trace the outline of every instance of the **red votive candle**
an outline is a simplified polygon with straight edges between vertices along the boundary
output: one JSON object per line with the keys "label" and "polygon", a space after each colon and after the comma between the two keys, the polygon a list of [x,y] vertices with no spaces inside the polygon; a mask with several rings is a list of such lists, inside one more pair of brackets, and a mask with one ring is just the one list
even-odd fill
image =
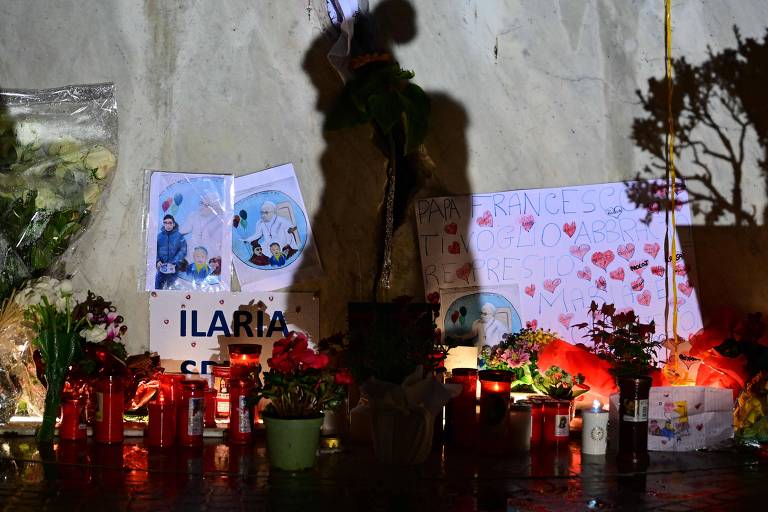
{"label": "red votive candle", "polygon": [[219,380],[218,385],[219,386],[216,397],[216,404],[215,415],[217,419],[229,419],[229,390],[228,390],[230,374],[230,366],[215,366],[213,370],[214,378]]}
{"label": "red votive candle", "polygon": [[165,401],[165,395],[160,391],[158,400],[148,403],[149,421],[147,432],[147,442],[150,447],[164,448],[174,445],[176,434],[177,409],[175,404]]}
{"label": "red votive candle", "polygon": [[177,441],[180,446],[193,447],[201,447],[203,442],[204,418],[204,392],[205,382],[198,380],[184,380],[182,384],[181,398],[178,404],[177,429]]}
{"label": "red votive candle", "polygon": [[253,383],[246,379],[231,379],[229,392],[230,396],[229,442],[236,444],[245,444],[250,443],[252,439],[253,421],[250,410],[251,409],[247,404],[247,399]]}
{"label": "red votive candle", "polygon": [[260,363],[261,345],[257,344],[232,344],[228,346],[230,362],[230,377],[233,379],[244,379],[257,376],[261,369]]}
{"label": "red votive candle", "polygon": [[559,443],[563,442],[567,443],[569,438],[570,402],[566,400],[548,400],[544,402],[542,430],[542,439],[545,444]]}
{"label": "red votive candle", "polygon": [[480,447],[485,451],[494,453],[504,451],[506,444],[506,426],[507,414],[510,398],[512,373],[507,371],[493,370],[484,370],[479,372],[480,386],[481,386],[479,428]]}
{"label": "red votive candle", "polygon": [[204,392],[204,427],[216,427],[216,423],[215,419],[216,415],[216,403],[218,391],[215,388],[207,387]]}
{"label": "red votive candle", "polygon": [[476,391],[478,370],[472,368],[454,368],[448,382],[462,385],[462,391],[458,396],[449,401],[446,407],[446,427],[449,439],[458,446],[472,446],[477,438]]}
{"label": "red votive candle", "polygon": [[179,373],[165,373],[160,376],[160,391],[164,396],[166,402],[170,404],[176,404],[181,398],[181,392],[182,390],[181,385],[186,378],[185,374]]}
{"label": "red votive candle", "polygon": [[122,378],[117,376],[103,376],[96,382],[96,410],[93,428],[93,434],[96,442],[105,444],[122,443],[124,438],[123,422],[124,400],[124,388]]}
{"label": "red votive candle", "polygon": [[531,443],[532,447],[539,444],[542,438],[542,427],[543,417],[544,399],[531,396],[529,396],[527,400],[531,405]]}
{"label": "red votive candle", "polygon": [[85,440],[87,436],[87,426],[84,420],[84,415],[85,399],[75,398],[71,397],[62,398],[62,418],[59,427],[59,436],[60,440],[75,441]]}

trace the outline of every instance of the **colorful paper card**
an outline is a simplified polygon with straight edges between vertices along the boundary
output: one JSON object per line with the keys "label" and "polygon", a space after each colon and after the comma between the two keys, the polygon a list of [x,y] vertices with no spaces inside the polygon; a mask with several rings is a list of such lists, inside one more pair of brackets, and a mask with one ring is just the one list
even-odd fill
{"label": "colorful paper card", "polygon": [[234,179],[232,175],[198,174],[171,172],[151,171],[146,224],[146,290],[173,290],[226,291],[230,289],[231,271],[231,235],[228,226],[232,218]]}
{"label": "colorful paper card", "polygon": [[[666,264],[664,250],[666,227],[664,213],[650,212],[650,222],[644,222],[650,211],[630,201],[627,194],[629,184],[611,183],[593,185],[513,191],[464,196],[421,199],[415,205],[422,267],[427,300],[436,301],[449,289],[473,287],[481,289],[519,285],[522,321],[551,329],[570,342],[582,342],[583,333],[573,325],[587,320],[586,312],[591,301],[614,303],[618,309],[633,308],[644,321],[655,319],[658,337],[664,333],[664,310],[669,298],[665,289]],[[693,249],[690,232],[691,217],[685,190],[678,194],[677,222],[678,262],[673,271],[679,299],[679,335],[686,336],[696,332],[702,325],[697,298]]]}
{"label": "colorful paper card", "polygon": [[262,345],[261,362],[263,369],[267,368],[267,359],[271,356],[273,343],[291,331],[304,332],[313,340],[319,334],[319,300],[310,293],[249,292],[237,293],[182,293],[167,291],[159,291],[150,293],[150,349],[159,353],[166,371],[210,373],[211,362],[219,362],[228,359],[227,346],[234,343],[257,343]]}
{"label": "colorful paper card", "polygon": [[235,204],[233,221],[231,230],[233,261],[241,289],[248,291],[273,290],[287,287],[303,279],[314,277],[322,273],[320,262],[312,237],[311,227],[294,169],[290,163],[237,178],[235,178]]}

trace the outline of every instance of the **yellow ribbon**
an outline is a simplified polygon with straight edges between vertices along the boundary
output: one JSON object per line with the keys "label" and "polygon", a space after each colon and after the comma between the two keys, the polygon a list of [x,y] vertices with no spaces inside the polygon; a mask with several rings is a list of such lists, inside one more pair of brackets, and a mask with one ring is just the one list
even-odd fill
{"label": "yellow ribbon", "polygon": [[[677,335],[678,313],[678,300],[675,276],[675,269],[677,262],[676,227],[675,209],[676,205],[676,177],[674,161],[674,151],[675,129],[673,110],[673,72],[671,52],[672,27],[671,20],[671,0],[665,0],[665,41],[666,45],[665,52],[667,88],[668,95],[667,152],[667,173],[670,184],[670,195],[671,199],[669,206],[671,213],[671,270],[671,274],[673,297],[673,321],[672,325],[674,364],[674,369],[677,370],[678,364],[678,339]],[[667,279],[670,279],[669,264],[668,260],[667,265]],[[669,321],[666,317],[665,324]]]}

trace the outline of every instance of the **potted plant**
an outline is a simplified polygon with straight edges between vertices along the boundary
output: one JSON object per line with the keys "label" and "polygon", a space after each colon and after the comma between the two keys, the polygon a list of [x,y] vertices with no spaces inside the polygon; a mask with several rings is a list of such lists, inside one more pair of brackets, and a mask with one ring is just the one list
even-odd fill
{"label": "potted plant", "polygon": [[481,370],[505,370],[514,373],[511,386],[513,391],[534,391],[534,376],[538,374],[537,360],[539,350],[557,337],[548,330],[527,327],[516,333],[510,333],[502,335],[502,342],[497,345],[491,346],[487,345],[482,347],[479,358],[479,366]]}
{"label": "potted plant", "polygon": [[354,303],[349,305],[350,332],[343,356],[343,365],[349,368],[356,381],[361,387],[362,400],[352,413],[352,434],[360,440],[360,434],[370,435],[377,457],[385,463],[414,464],[422,462],[429,453],[432,444],[435,418],[452,395],[453,387],[446,388],[435,376],[447,354],[448,348],[441,345],[435,323],[437,305],[411,302],[404,297],[387,304]]}
{"label": "potted plant", "polygon": [[351,376],[345,371],[334,372],[328,368],[329,357],[310,348],[305,334],[293,332],[273,345],[272,357],[268,359],[269,371],[264,374],[264,386],[257,391],[255,399],[267,398],[270,402],[263,413],[266,430],[267,446],[271,466],[285,470],[301,470],[314,466],[324,411],[339,406],[345,395],[345,386],[351,382]]}
{"label": "potted plant", "polygon": [[647,375],[656,367],[658,350],[663,341],[654,340],[655,325],[654,320],[643,324],[633,310],[617,311],[613,304],[605,304],[598,306],[593,300],[588,311],[592,319],[591,325],[584,323],[575,325],[581,329],[587,329],[586,335],[593,343],[592,351],[599,357],[609,362],[620,390],[619,423],[619,460],[634,464],[647,464],[648,400],[652,379]]}

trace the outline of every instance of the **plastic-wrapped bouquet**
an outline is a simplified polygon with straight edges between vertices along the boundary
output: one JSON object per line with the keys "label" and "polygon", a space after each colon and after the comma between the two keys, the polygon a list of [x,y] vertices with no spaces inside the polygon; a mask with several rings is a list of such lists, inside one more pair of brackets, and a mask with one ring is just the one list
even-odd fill
{"label": "plastic-wrapped bouquet", "polygon": [[94,206],[103,192],[116,165],[117,131],[117,110],[112,83],[86,86],[74,86],[42,91],[22,91],[0,90],[0,299],[7,298],[27,280],[45,274],[78,234],[82,232]]}
{"label": "plastic-wrapped bouquet", "polygon": [[538,374],[537,361],[539,351],[557,337],[550,330],[526,328],[517,333],[505,334],[501,343],[494,346],[485,346],[481,349],[479,365],[481,369],[507,370],[515,373],[515,379],[512,384],[513,388],[532,387],[534,383],[534,377]]}

